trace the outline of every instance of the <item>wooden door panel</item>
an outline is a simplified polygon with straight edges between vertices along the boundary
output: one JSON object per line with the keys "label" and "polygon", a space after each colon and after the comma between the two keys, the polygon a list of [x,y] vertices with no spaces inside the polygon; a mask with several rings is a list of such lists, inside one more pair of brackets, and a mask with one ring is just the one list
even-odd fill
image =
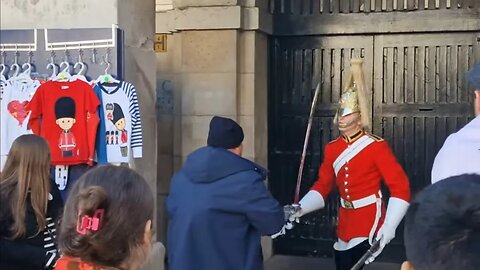
{"label": "wooden door panel", "polygon": [[373,128],[375,133],[389,141],[398,158],[406,168],[411,180],[415,192],[430,182],[430,172],[434,157],[448,135],[466,123],[473,113],[472,96],[464,75],[472,66],[478,56],[478,45],[475,34],[469,33],[451,33],[444,34],[385,35],[375,36],[375,62],[374,75],[375,79],[373,115]]}
{"label": "wooden door panel", "polygon": [[[414,194],[430,182],[430,172],[434,157],[448,135],[463,127],[473,116],[472,93],[465,79],[465,74],[480,58],[479,44],[477,40],[478,33],[458,33],[438,34],[407,34],[356,36],[295,36],[274,38],[272,44],[271,80],[269,94],[269,151],[270,187],[275,197],[285,204],[293,202],[295,183],[311,102],[316,85],[320,82],[321,91],[314,117],[310,143],[308,148],[301,191],[303,196],[316,180],[318,168],[323,158],[323,146],[339,134],[332,122],[351,57],[364,57],[366,82],[372,110],[373,132],[387,140],[410,178],[412,190]],[[333,256],[332,244],[336,240],[335,229],[337,223],[338,195],[334,191],[328,199],[326,208],[303,217],[299,225],[285,236],[274,241],[275,253],[320,256]],[[379,260],[400,262],[403,258],[403,237],[397,237],[384,251]],[[402,236],[402,226],[396,234]]]}

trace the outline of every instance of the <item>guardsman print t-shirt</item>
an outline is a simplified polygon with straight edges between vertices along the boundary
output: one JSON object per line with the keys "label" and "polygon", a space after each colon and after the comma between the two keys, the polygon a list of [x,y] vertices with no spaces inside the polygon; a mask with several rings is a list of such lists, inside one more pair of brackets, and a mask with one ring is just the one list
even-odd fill
{"label": "guardsman print t-shirt", "polygon": [[142,129],[140,111],[135,88],[133,85],[127,82],[118,82],[120,83],[102,84],[95,86],[101,93],[103,117],[100,129],[104,134],[97,134],[101,138],[97,142],[97,149],[102,148],[106,148],[106,159],[108,163],[128,163],[131,158],[142,158],[142,150],[143,145],[142,136]]}
{"label": "guardsman print t-shirt", "polygon": [[80,80],[70,82],[50,81],[40,85],[28,106],[31,112],[29,124],[34,133],[43,137],[48,141],[52,157],[52,165],[72,165],[86,163],[90,165],[93,159],[92,146],[95,142],[95,136],[91,136],[96,130],[98,126],[98,118],[96,115],[96,110],[99,105],[99,101],[92,88],[89,84]]}

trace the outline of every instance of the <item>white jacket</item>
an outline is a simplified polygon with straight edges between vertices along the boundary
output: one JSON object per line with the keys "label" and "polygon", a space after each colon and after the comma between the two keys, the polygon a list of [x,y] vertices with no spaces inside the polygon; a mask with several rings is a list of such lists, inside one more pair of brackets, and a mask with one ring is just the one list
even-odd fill
{"label": "white jacket", "polygon": [[435,158],[432,170],[432,184],[449,177],[465,174],[480,174],[480,115],[479,115],[457,132],[449,136]]}

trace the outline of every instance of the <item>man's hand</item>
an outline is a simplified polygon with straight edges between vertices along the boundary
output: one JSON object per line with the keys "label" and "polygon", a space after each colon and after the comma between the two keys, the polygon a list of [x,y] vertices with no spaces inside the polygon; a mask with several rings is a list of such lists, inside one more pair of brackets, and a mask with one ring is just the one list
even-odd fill
{"label": "man's hand", "polygon": [[286,234],[286,230],[291,230],[294,226],[294,221],[298,223],[299,221],[300,213],[300,209],[301,211],[300,205],[296,204],[291,204],[293,205],[285,205],[284,207],[284,211],[285,219],[286,223],[285,224],[279,232],[273,235],[271,235],[272,239],[274,239],[279,236],[282,235]]}
{"label": "man's hand", "polygon": [[285,205],[284,208],[285,219],[287,222],[292,222],[294,221],[298,223],[299,221],[300,213],[301,209],[300,205],[296,204],[291,204],[293,205]]}

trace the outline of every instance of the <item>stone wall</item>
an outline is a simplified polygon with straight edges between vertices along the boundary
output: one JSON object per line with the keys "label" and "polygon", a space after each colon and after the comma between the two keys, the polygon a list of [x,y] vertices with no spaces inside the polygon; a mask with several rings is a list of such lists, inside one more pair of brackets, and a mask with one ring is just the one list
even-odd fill
{"label": "stone wall", "polygon": [[[245,131],[244,150],[244,157],[267,167],[267,97],[268,37],[266,33],[271,27],[271,21],[260,19],[261,10],[255,0],[205,0],[201,1],[185,0],[173,0],[173,10],[158,12],[156,19],[158,33],[167,33],[168,52],[157,53],[157,97],[160,103],[158,132],[158,137],[164,139],[159,145],[159,161],[158,165],[159,179],[158,189],[159,215],[159,231],[160,239],[166,239],[167,217],[161,209],[164,205],[164,199],[168,194],[171,175],[178,170],[189,153],[206,144],[209,122],[214,115],[226,116],[237,120]],[[271,241],[266,237],[263,242],[265,259],[271,256]]]}

